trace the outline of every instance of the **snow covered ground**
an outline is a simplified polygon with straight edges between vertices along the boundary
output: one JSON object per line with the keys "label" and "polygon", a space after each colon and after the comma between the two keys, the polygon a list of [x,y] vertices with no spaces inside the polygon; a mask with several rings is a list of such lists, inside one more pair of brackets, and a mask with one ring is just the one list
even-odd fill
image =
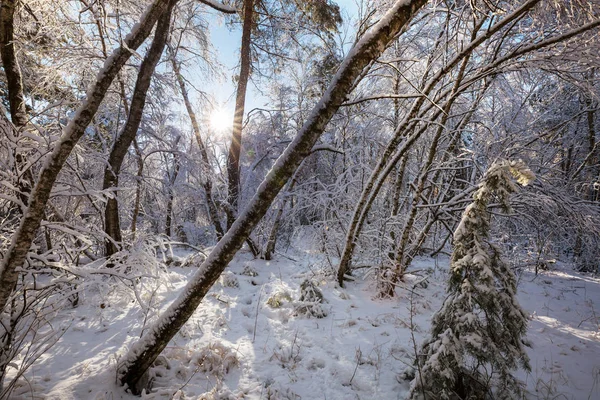
{"label": "snow covered ground", "polygon": [[[147,399],[328,399],[405,399],[410,383],[402,379],[402,373],[413,361],[415,349],[427,333],[431,316],[443,302],[448,259],[419,259],[412,266],[413,273],[397,291],[398,296],[391,300],[373,299],[373,283],[369,277],[360,277],[342,290],[333,283],[333,270],[328,261],[315,254],[294,252],[270,262],[255,260],[243,253],[237,257],[194,315],[159,358],[153,371],[155,376],[153,392],[142,396]],[[15,399],[134,399],[115,384],[116,365],[126,346],[134,342],[161,309],[165,308],[194,272],[191,268],[176,267],[162,273],[159,280],[147,280],[138,298],[124,284],[114,283],[85,292],[76,308],[64,310],[55,324],[69,327],[58,343],[32,366],[11,397]],[[600,399],[600,278],[572,272],[568,266],[559,263],[537,276],[526,270],[519,277],[519,301],[531,317],[528,337],[534,346],[530,350],[532,373],[519,372],[520,378],[527,382],[530,399]],[[309,279],[324,293],[323,318],[307,317],[298,301],[301,283]],[[148,307],[140,308],[140,301]]]}

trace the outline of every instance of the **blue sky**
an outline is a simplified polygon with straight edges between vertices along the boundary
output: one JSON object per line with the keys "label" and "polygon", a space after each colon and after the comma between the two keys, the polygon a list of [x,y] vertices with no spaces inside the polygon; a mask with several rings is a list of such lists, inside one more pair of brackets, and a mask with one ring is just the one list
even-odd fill
{"label": "blue sky", "polygon": [[[210,21],[211,27],[211,40],[220,63],[226,67],[225,78],[222,82],[214,82],[209,85],[207,89],[209,93],[213,96],[216,102],[216,106],[223,108],[232,114],[234,106],[235,86],[232,81],[232,77],[238,73],[238,66],[239,50],[241,39],[241,29],[236,29],[232,31],[223,22],[219,22],[219,18],[217,17]],[[246,112],[256,107],[264,107],[266,99],[260,96],[254,88],[251,82],[246,100]],[[342,8],[342,15],[348,14],[353,16],[357,14],[357,6],[355,2],[360,0],[339,0],[335,2]]]}

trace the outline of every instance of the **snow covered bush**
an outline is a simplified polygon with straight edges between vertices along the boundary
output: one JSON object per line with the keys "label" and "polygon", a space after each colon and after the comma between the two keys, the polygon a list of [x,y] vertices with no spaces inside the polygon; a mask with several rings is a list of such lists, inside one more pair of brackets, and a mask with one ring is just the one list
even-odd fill
{"label": "snow covered bush", "polygon": [[219,342],[214,342],[202,348],[195,356],[193,360],[193,363],[198,365],[201,371],[205,373],[210,373],[216,377],[221,378],[227,374],[231,369],[239,366],[239,360],[233,350]]}
{"label": "snow covered bush", "polygon": [[239,282],[237,276],[233,274],[233,273],[229,271],[225,271],[220,277],[219,280],[223,287],[238,288],[239,288]]}
{"label": "snow covered bush", "polygon": [[283,304],[287,302],[291,302],[292,298],[290,294],[286,291],[276,291],[267,301],[267,305],[274,309],[282,307]]}
{"label": "snow covered bush", "polygon": [[492,199],[498,199],[504,210],[509,211],[508,196],[516,190],[511,175],[521,184],[526,184],[534,178],[532,173],[523,163],[503,161],[495,164],[488,170],[474,195],[474,200],[466,209],[459,225],[454,234],[454,249],[451,260],[447,299],[432,320],[431,337],[425,341],[416,361],[418,371],[411,388],[411,399],[513,399],[520,398],[523,386],[510,373],[519,367],[530,370],[529,360],[524,348],[524,338],[527,328],[527,316],[516,301],[516,280],[514,274],[501,259],[499,252],[488,240],[490,214],[486,208]]}
{"label": "snow covered bush", "polygon": [[298,304],[295,307],[295,314],[310,317],[323,318],[327,316],[327,311],[322,306],[324,299],[321,291],[311,280],[304,280],[300,286],[300,295]]}
{"label": "snow covered bush", "polygon": [[198,400],[237,400],[241,397],[235,395],[232,391],[225,387],[219,382],[214,388],[208,392],[201,394]]}
{"label": "snow covered bush", "polygon": [[241,275],[250,276],[250,277],[254,277],[258,276],[258,273],[255,268],[248,264],[245,264],[243,270],[241,273]]}
{"label": "snow covered bush", "polygon": [[0,399],[7,399],[11,397],[11,393],[20,386],[30,386],[24,377],[28,369],[56,343],[66,331],[68,322],[59,326],[55,326],[52,321],[62,308],[69,308],[71,291],[66,283],[67,279],[60,279],[53,280],[40,274],[28,273],[21,276],[10,300],[4,310],[0,310]]}

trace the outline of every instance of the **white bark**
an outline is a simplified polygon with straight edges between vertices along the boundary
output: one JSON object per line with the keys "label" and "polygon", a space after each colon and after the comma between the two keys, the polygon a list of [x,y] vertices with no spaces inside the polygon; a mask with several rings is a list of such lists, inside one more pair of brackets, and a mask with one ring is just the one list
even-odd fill
{"label": "white bark", "polygon": [[381,55],[388,45],[424,4],[427,0],[398,0],[387,13],[354,47],[343,62],[322,99],[313,109],[309,117],[292,142],[286,149],[258,188],[255,195],[224,237],[219,242],[204,262],[200,265],[196,274],[172,304],[147,331],[145,335],[131,347],[119,366],[119,378],[122,384],[126,384],[133,392],[141,392],[143,388],[138,384],[150,366],[174,336],[193,313],[209,290],[269,208],[275,197],[306,156],[310,154],[315,143],[333,116],[344,101],[367,66]]}
{"label": "white bark", "polygon": [[44,210],[54,184],[59,173],[74,147],[83,134],[97,110],[114,78],[132,54],[132,50],[137,49],[150,34],[158,18],[166,9],[168,0],[155,0],[147,9],[140,21],[125,38],[122,46],[115,50],[111,56],[105,61],[103,68],[99,71],[96,82],[89,88],[87,95],[78,108],[74,116],[65,128],[61,137],[55,145],[53,152],[48,156],[30,196],[28,207],[21,220],[19,227],[13,236],[11,244],[0,264],[0,310],[3,310],[12,292],[18,277],[17,268],[23,264],[32,242],[40,225]]}

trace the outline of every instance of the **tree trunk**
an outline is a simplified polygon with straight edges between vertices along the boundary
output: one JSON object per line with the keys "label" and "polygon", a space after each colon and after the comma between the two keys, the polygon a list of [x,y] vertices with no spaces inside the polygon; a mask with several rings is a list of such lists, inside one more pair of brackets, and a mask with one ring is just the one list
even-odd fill
{"label": "tree trunk", "polygon": [[140,22],[124,40],[123,45],[114,51],[110,57],[106,60],[95,82],[89,90],[86,99],[82,101],[71,121],[66,126],[61,137],[55,145],[53,151],[48,156],[30,196],[28,206],[21,219],[20,225],[13,235],[10,247],[5,253],[0,266],[0,310],[4,309],[18,278],[17,268],[23,264],[35,235],[39,228],[46,204],[57,177],[72,150],[84,133],[96,112],[114,78],[132,54],[131,50],[137,49],[149,35],[158,18],[167,7],[168,0],[157,0],[146,10]]}
{"label": "tree trunk", "polygon": [[[586,97],[585,103],[587,108],[586,112],[588,133],[588,160],[587,165],[589,169],[589,181],[592,182],[597,178],[600,172],[598,165],[600,161],[600,150],[596,141],[596,136],[595,115],[598,104],[598,101],[594,101],[593,97],[590,95]],[[588,190],[588,199],[591,201],[597,201],[599,197],[600,191],[595,185],[590,184]],[[594,68],[590,71],[588,79],[593,83],[596,69]]]}
{"label": "tree trunk", "polygon": [[176,76],[186,109],[190,118],[195,137],[200,150],[202,170],[204,177],[204,181],[202,185],[204,190],[207,204],[208,214],[215,229],[217,240],[221,239],[224,233],[221,224],[217,208],[212,197],[212,182],[213,174],[211,170],[208,154],[206,147],[202,139],[198,122],[190,101],[185,83],[181,75],[179,66],[176,60],[173,50],[169,46],[170,58],[173,70]]}
{"label": "tree trunk", "polygon": [[277,235],[288,199],[291,197],[291,193],[295,185],[295,180],[293,176],[291,180],[288,184],[286,192],[288,192],[281,201],[280,207],[277,212],[266,243],[262,258],[266,260],[271,260],[272,256],[275,251]]}
{"label": "tree trunk", "polygon": [[[369,209],[387,177],[395,165],[421,133],[419,132],[407,136],[415,127],[414,120],[419,114],[420,109],[426,100],[426,96],[430,94],[435,85],[463,59],[471,54],[477,47],[513,21],[517,20],[535,6],[540,0],[528,0],[513,12],[487,29],[483,34],[472,40],[455,56],[428,81],[420,92],[425,95],[418,98],[414,103],[404,120],[396,129],[393,137],[372,173],[367,184],[355,208],[352,221],[347,232],[345,246],[338,267],[337,277],[339,285],[343,286],[344,276],[350,266],[350,262],[356,245],[356,241],[360,232]],[[397,146],[404,139],[402,147],[396,151]],[[498,60],[498,64],[507,60]]]}
{"label": "tree trunk", "polygon": [[179,154],[176,150],[177,145],[181,138],[181,136],[178,136],[175,141],[173,148],[173,171],[169,178],[168,198],[166,210],[165,235],[170,238],[172,233],[172,214],[174,198],[174,186],[176,182],[177,178],[179,174],[180,166]]}
{"label": "tree trunk", "polygon": [[[177,0],[169,0],[167,9],[160,17],[152,43],[144,59],[141,64],[133,94],[126,123],[116,140],[110,153],[107,166],[104,171],[103,190],[116,189],[118,185],[118,177],[122,164],[130,146],[137,134],[146,100],[146,95],[155,69],[164,49],[170,26],[171,12]],[[105,209],[105,231],[109,238],[105,242],[106,249],[105,254],[108,258],[119,250],[119,245],[122,240],[117,195],[116,190],[107,201]]]}
{"label": "tree trunk", "polygon": [[244,7],[241,48],[240,53],[240,71],[236,95],[236,101],[234,114],[232,140],[229,149],[227,162],[228,184],[228,201],[233,212],[227,213],[227,229],[230,229],[237,216],[240,185],[240,160],[242,133],[242,127],[245,104],[247,85],[249,79],[251,66],[251,33],[253,24],[254,0],[244,0]]}
{"label": "tree trunk", "polygon": [[254,196],[227,233],[202,264],[195,275],[177,298],[170,306],[146,332],[144,336],[132,346],[123,358],[119,367],[118,375],[121,383],[125,384],[135,392],[139,392],[143,389],[137,386],[138,382],[168,343],[193,313],[210,288],[220,275],[269,208],[273,200],[305,157],[309,155],[314,144],[353,87],[364,68],[373,60],[379,57],[393,39],[424,4],[427,0],[398,0],[383,18],[354,47],[339,68],[328,89],[292,142],[278,159],[257,190]]}
{"label": "tree trunk", "polygon": [[[13,155],[15,162],[15,172],[17,192],[16,194],[22,204],[27,205],[34,178],[30,168],[21,171],[26,163],[26,160],[22,152],[17,149],[21,147],[18,143],[20,135],[28,122],[26,107],[24,99],[24,93],[21,70],[16,55],[14,41],[14,16],[17,0],[6,0],[2,2],[0,9],[0,53],[2,64],[6,77],[10,116],[15,128],[13,135],[8,139],[15,142],[16,147],[13,151]],[[19,207],[14,207],[14,215],[20,215],[24,210]]]}
{"label": "tree trunk", "polygon": [[[453,85],[452,94],[444,106],[444,112],[438,125],[429,149],[427,160],[423,166],[419,175],[414,193],[413,200],[410,205],[410,209],[408,217],[404,225],[400,242],[396,250],[395,265],[391,284],[382,295],[393,296],[395,292],[395,284],[402,279],[407,268],[409,259],[406,254],[410,236],[415,222],[418,210],[417,206],[421,201],[421,197],[438,149],[440,139],[446,128],[452,107],[457,98],[464,76],[467,65],[470,59],[470,53],[463,60]],[[475,38],[478,26],[472,34],[471,41]]]}
{"label": "tree trunk", "polygon": [[22,76],[18,61],[15,54],[14,35],[14,14],[16,7],[17,0],[2,0],[0,11],[0,50],[3,68],[6,75],[11,118],[14,125],[19,129],[25,126],[28,120],[25,106]]}
{"label": "tree trunk", "polygon": [[144,162],[141,151],[136,139],[134,139],[133,143],[136,153],[138,168],[136,176],[136,191],[134,203],[134,208],[132,214],[131,228],[130,229],[133,235],[134,239],[137,227],[137,221],[140,210],[141,194],[142,189],[143,173]]}

